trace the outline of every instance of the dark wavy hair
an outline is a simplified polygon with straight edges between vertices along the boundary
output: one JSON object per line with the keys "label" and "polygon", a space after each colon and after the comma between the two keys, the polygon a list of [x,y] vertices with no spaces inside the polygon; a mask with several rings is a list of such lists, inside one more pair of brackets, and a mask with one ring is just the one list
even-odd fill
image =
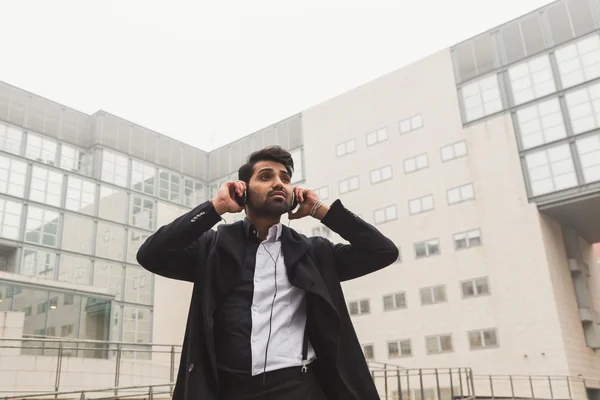
{"label": "dark wavy hair", "polygon": [[269,146],[254,152],[249,155],[247,162],[240,167],[238,171],[238,179],[248,184],[252,175],[254,172],[254,168],[257,163],[261,161],[271,161],[280,163],[284,165],[288,173],[292,176],[294,169],[294,164],[293,159],[290,153],[279,146]]}

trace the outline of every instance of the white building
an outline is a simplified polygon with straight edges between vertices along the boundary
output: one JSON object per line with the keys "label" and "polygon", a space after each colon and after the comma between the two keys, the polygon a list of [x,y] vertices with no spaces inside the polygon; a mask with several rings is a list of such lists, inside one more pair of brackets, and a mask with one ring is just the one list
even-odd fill
{"label": "white building", "polygon": [[[592,247],[600,237],[600,0],[561,0],[327,101],[219,149],[207,153],[101,111],[89,116],[5,84],[0,84],[0,174],[0,310],[24,313],[23,334],[148,343],[182,343],[191,285],[152,276],[135,265],[135,252],[147,235],[197,203],[212,197],[221,182],[236,178],[236,170],[250,152],[276,142],[292,151],[297,164],[295,183],[316,189],[327,202],[340,198],[345,205],[393,239],[400,249],[400,260],[385,270],[343,285],[366,358],[410,368],[471,367],[478,374],[568,375],[600,380],[600,275]],[[341,239],[314,220],[299,220],[290,225],[305,234]],[[224,216],[230,222],[244,216]]]}

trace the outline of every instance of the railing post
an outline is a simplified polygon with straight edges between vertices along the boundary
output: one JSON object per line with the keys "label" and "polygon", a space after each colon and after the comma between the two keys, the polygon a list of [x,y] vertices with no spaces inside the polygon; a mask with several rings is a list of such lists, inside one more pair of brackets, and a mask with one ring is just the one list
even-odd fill
{"label": "railing post", "polygon": [[551,378],[552,377],[548,376],[548,380],[550,392],[551,399],[554,399],[552,384]]}
{"label": "railing post", "polygon": [[454,399],[454,394],[453,377],[452,368],[450,368],[449,371],[450,380],[450,384],[451,398]]}
{"label": "railing post", "polygon": [[118,390],[120,375],[120,362],[122,354],[121,344],[119,342],[117,345],[116,363],[115,370],[115,386],[114,395],[117,396],[118,394]]}
{"label": "railing post", "polygon": [[492,377],[493,376],[489,375],[489,381],[490,385],[491,397],[493,399],[495,398],[494,394],[493,381]]}
{"label": "railing post", "polygon": [[[398,400],[402,400],[402,389],[401,378],[400,367],[397,367],[397,380],[398,396]],[[394,400],[396,400],[395,398]]]}
{"label": "railing post", "polygon": [[438,370],[436,367],[435,372],[436,383],[437,393],[438,399],[442,400],[441,393],[441,392],[439,380]]}
{"label": "railing post", "polygon": [[462,368],[459,368],[458,371],[459,376],[460,392],[460,396],[463,397],[464,397],[463,383],[462,374]]}
{"label": "railing post", "polygon": [[85,400],[85,392],[82,391],[81,393],[80,400]]}
{"label": "railing post", "polygon": [[[60,379],[62,366],[63,350],[63,344],[62,339],[59,343],[58,353],[57,360],[57,367],[55,379],[55,392],[59,392],[60,383]],[[55,399],[57,399],[59,395],[55,394]]]}
{"label": "railing post", "polygon": [[389,394],[388,389],[388,375],[387,364],[385,364],[384,367],[384,381],[385,399],[388,399]]}
{"label": "railing post", "polygon": [[570,378],[571,377],[567,376],[567,385],[569,396],[569,400],[571,400],[572,399],[571,384]]}
{"label": "railing post", "polygon": [[419,369],[419,374],[420,386],[421,398],[422,400],[425,399],[424,392],[423,384],[423,380],[422,369]]}
{"label": "railing post", "polygon": [[532,377],[530,374],[529,379],[531,390],[531,398],[534,399],[535,397],[533,384]]}
{"label": "railing post", "polygon": [[514,384],[513,380],[513,376],[511,375],[509,375],[510,385],[511,387],[511,391],[512,399],[515,399]]}
{"label": "railing post", "polygon": [[173,383],[175,379],[175,347],[173,344],[171,347],[171,351],[170,370],[170,383]]}
{"label": "railing post", "polygon": [[148,400],[152,400],[154,399],[153,386],[149,386]]}
{"label": "railing post", "polygon": [[471,393],[469,394],[473,397],[476,397],[475,391],[474,380],[473,371],[470,367],[468,370],[469,377],[470,375],[470,380],[471,384],[470,389]]}

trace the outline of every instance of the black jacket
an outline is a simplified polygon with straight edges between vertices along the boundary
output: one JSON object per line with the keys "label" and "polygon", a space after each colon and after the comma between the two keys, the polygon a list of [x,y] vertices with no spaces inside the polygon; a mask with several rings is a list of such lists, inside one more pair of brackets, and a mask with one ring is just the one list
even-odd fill
{"label": "black jacket", "polygon": [[[349,315],[340,282],[360,277],[390,265],[398,259],[398,250],[394,243],[373,227],[345,208],[337,199],[321,222],[351,244],[335,244],[321,237],[306,237],[285,226],[282,232],[282,250],[290,283],[306,292],[307,312],[307,331],[319,362],[315,366],[315,372],[329,399],[375,400],[379,398]],[[194,284],[177,380],[173,400],[217,400],[219,396],[213,333],[214,313],[220,301],[235,284],[244,255],[244,235],[242,222],[219,225],[216,231],[210,229],[221,219],[209,200],[156,231],[139,249],[137,259],[140,265],[151,272],[170,278],[192,282]]]}

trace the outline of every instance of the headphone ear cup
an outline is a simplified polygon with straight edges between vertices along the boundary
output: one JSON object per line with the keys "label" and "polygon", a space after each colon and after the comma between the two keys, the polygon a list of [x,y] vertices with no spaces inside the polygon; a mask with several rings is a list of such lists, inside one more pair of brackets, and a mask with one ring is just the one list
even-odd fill
{"label": "headphone ear cup", "polygon": [[298,203],[295,196],[295,192],[293,192],[292,196],[292,201],[291,210],[294,210],[298,205]]}

